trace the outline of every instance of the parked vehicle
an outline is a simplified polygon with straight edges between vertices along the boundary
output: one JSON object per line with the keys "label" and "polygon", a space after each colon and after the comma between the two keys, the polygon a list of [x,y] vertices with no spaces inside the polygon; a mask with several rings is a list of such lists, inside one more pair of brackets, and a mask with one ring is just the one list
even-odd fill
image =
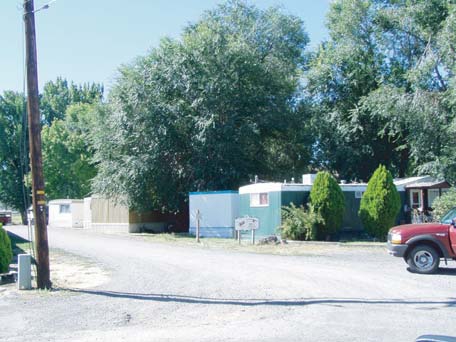
{"label": "parked vehicle", "polygon": [[11,212],[0,212],[0,223],[4,225],[10,224],[11,222],[12,217]]}
{"label": "parked vehicle", "polygon": [[390,254],[397,257],[403,257],[409,266],[411,271],[424,274],[429,274],[434,273],[438,270],[440,259],[449,260],[449,259],[456,260],[456,207],[448,212],[442,219],[441,222],[433,223],[428,223],[410,224],[398,226],[391,228],[388,234],[388,239],[387,246]]}

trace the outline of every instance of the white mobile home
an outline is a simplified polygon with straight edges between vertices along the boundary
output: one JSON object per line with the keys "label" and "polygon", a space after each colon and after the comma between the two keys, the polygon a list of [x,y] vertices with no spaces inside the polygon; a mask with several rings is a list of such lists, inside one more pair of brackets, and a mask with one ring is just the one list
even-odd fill
{"label": "white mobile home", "polygon": [[83,200],[69,199],[59,199],[50,201],[48,205],[49,207],[49,226],[59,228],[83,228]]}

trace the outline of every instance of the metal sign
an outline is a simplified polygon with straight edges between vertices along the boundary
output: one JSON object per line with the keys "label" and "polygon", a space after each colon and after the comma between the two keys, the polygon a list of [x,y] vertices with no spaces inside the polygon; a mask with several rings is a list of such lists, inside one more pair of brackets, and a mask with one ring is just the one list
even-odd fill
{"label": "metal sign", "polygon": [[241,218],[236,218],[235,221],[235,230],[255,230],[259,229],[259,220],[258,218],[250,217],[243,217]]}

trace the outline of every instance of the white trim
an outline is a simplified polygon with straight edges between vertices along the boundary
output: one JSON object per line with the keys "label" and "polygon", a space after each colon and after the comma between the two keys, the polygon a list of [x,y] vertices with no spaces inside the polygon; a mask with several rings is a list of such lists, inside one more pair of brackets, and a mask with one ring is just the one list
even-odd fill
{"label": "white trim", "polygon": [[363,183],[361,184],[339,184],[343,192],[353,192],[360,191],[365,192],[367,188],[367,184]]}
{"label": "white trim", "polygon": [[430,176],[426,175],[427,176],[408,177],[409,178],[396,179],[394,180],[394,184],[397,186],[405,186],[410,184],[417,183],[432,181],[434,179]]}
{"label": "white trim", "polygon": [[244,186],[239,188],[239,194],[248,194],[252,193],[269,192],[280,192],[282,188],[282,183],[255,183],[257,184],[252,184]]}
{"label": "white trim", "polygon": [[84,200],[82,199],[55,199],[57,200],[52,200],[48,202],[48,205],[54,205],[66,204],[79,203],[83,203]]}
{"label": "white trim", "polygon": [[282,184],[281,190],[284,191],[310,191],[312,187],[312,185],[294,184]]}
{"label": "white trim", "polygon": [[[279,192],[288,191],[293,192],[306,191],[310,192],[312,188],[312,185],[297,184],[287,183],[259,183],[247,185],[239,188],[239,195],[249,194],[253,193],[270,192]],[[360,191],[365,192],[367,188],[367,183],[360,183],[356,184],[338,184],[343,192],[353,192]],[[406,190],[404,185],[398,185],[395,183],[398,191],[403,192]],[[419,177],[424,179],[426,177]]]}

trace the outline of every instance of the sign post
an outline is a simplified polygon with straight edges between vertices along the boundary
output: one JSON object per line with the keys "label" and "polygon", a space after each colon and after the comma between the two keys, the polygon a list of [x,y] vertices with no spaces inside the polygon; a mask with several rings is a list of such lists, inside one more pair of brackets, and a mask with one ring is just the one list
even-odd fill
{"label": "sign post", "polygon": [[196,242],[199,243],[200,241],[200,221],[202,217],[200,210],[198,209],[195,216],[196,220]]}
{"label": "sign post", "polygon": [[259,227],[259,220],[258,218],[250,217],[243,217],[235,219],[235,229],[237,232],[238,236],[239,244],[241,244],[241,232],[244,231],[251,231],[251,240],[252,244],[255,244],[255,232]]}

